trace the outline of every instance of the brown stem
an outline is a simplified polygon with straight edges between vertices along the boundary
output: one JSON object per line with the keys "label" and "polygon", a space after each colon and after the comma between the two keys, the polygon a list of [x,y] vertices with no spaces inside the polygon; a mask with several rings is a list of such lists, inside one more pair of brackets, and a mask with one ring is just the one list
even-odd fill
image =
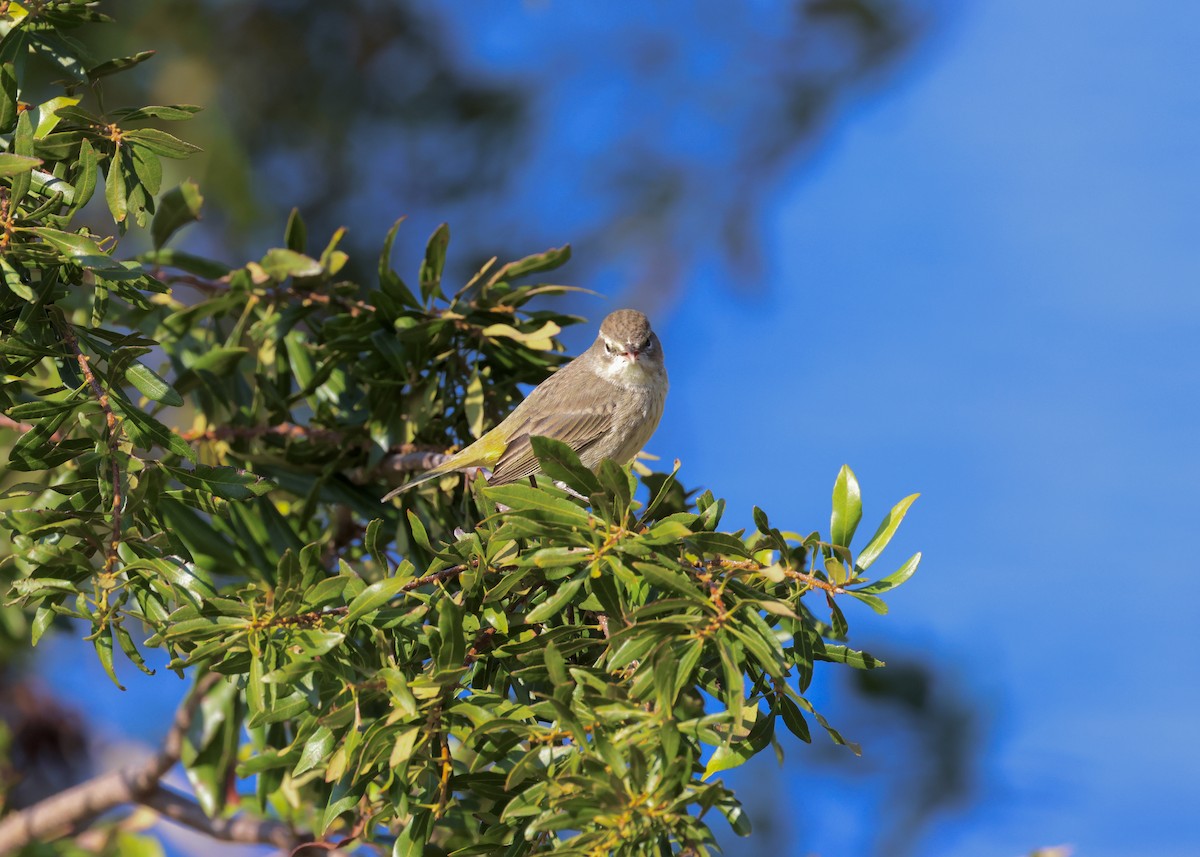
{"label": "brown stem", "polygon": [[[833,595],[844,594],[846,590],[821,579],[814,575],[788,568],[784,568],[783,573],[788,577],[806,584],[814,588],[822,590]],[[717,560],[708,564],[726,568],[749,571],[762,571],[765,567],[759,563],[749,560]]]}
{"label": "brown stem", "polygon": [[411,448],[401,448],[399,453],[386,456],[377,467],[377,471],[383,474],[391,473],[398,474],[419,471],[427,471],[445,462],[450,456],[441,451],[433,450],[418,450]]}
{"label": "brown stem", "polygon": [[[360,300],[313,291],[297,289],[294,283],[288,289],[281,286],[262,290],[265,294],[275,297],[291,296],[300,299],[301,303],[311,302],[327,306],[334,305],[344,310],[354,318],[363,313],[375,313],[376,307]],[[157,278],[169,283],[178,283],[186,285],[208,294],[217,294],[231,290],[228,282],[206,280],[192,275],[182,274],[158,275]]]}
{"label": "brown stem", "polygon": [[[310,611],[303,613],[287,616],[268,617],[254,623],[253,627],[257,629],[298,625],[304,627],[314,627],[322,618],[346,615],[349,611],[349,605]],[[463,563],[407,582],[400,587],[400,592],[410,592],[427,584],[441,582],[459,576],[469,567]],[[495,571],[501,571],[506,569],[495,569]]]}
{"label": "brown stem", "polygon": [[277,425],[263,426],[220,426],[204,431],[188,431],[180,433],[181,438],[188,442],[245,439],[251,439],[266,436],[278,436],[288,438],[303,438],[338,443],[344,442],[341,433],[326,429],[316,428],[284,422]]}
{"label": "brown stem", "polygon": [[73,354],[80,369],[97,400],[105,416],[107,430],[106,439],[110,458],[112,489],[112,524],[108,548],[103,568],[103,574],[110,575],[116,570],[121,533],[121,512],[123,503],[122,482],[119,460],[120,424],[111,406],[108,394],[94,374],[90,366],[90,358],[83,353],[70,323],[64,323],[61,328],[64,341]]}

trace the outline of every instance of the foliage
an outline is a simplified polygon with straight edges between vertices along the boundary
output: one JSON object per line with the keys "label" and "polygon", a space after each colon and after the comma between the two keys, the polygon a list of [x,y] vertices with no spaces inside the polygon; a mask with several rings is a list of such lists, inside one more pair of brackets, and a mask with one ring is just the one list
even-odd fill
{"label": "foliage", "polygon": [[[449,235],[444,225],[433,234],[412,287],[391,266],[392,227],[371,283],[343,281],[339,232],[319,248],[293,213],[281,245],[237,269],[167,247],[176,230],[200,216],[200,190],[190,181],[162,193],[162,159],[186,156],[194,147],[156,126],[192,116],[190,105],[106,109],[100,79],[139,64],[148,54],[96,62],[70,33],[102,18],[89,2],[8,6],[0,36],[0,230],[0,436],[7,450],[0,523],[9,542],[0,570],[12,598],[4,614],[10,650],[71,619],[81,623],[113,682],[150,647],[165,650],[178,674],[221,676],[202,700],[182,758],[204,812],[269,814],[312,836],[391,844],[395,854],[708,852],[713,810],[744,834],[749,829],[735,797],[715,775],[782,741],[777,724],[808,742],[811,718],[837,743],[847,743],[804,698],[817,661],[870,670],[882,662],[848,647],[843,596],[886,612],[879,596],[914,573],[919,555],[882,580],[865,577],[915,497],[900,501],[857,555],[849,549],[862,515],[858,484],[848,467],[836,477],[830,537],[781,531],[755,508],[753,532],[723,530],[724,501],[682,489],[675,472],[636,477],[609,461],[592,474],[560,443],[536,441],[548,484],[494,487],[452,475],[383,507],[377,500],[419,454],[476,438],[563,359],[555,334],[578,319],[544,306],[569,287],[530,280],[568,260],[567,247],[484,269],[458,289],[442,280]],[[34,107],[20,102],[26,64],[52,62],[65,77],[61,94]],[[129,225],[148,226],[154,249],[123,261],[116,252]],[[102,197],[110,227],[88,228]]]}

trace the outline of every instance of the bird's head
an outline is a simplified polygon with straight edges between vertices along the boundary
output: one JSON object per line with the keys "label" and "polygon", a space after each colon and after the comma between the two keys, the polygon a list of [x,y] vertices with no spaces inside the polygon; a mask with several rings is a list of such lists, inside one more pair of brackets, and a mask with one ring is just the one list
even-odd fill
{"label": "bird's head", "polygon": [[647,318],[643,313],[629,308],[610,313],[603,321],[594,347],[599,358],[600,374],[617,383],[643,385],[651,384],[664,373],[662,347]]}

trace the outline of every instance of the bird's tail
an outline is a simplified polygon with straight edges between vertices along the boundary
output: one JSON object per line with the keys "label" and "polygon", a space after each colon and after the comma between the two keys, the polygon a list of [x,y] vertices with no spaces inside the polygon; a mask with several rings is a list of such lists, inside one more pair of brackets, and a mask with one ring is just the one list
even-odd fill
{"label": "bird's tail", "polygon": [[381,501],[385,503],[398,495],[427,482],[457,471],[466,471],[483,466],[473,447],[469,447],[447,457],[442,462],[427,470],[416,478],[394,489],[384,496]]}
{"label": "bird's tail", "polygon": [[472,444],[448,457],[440,463],[426,471],[419,477],[394,489],[384,496],[381,502],[386,502],[403,492],[429,481],[456,471],[479,467],[491,468],[503,452],[505,445],[500,434],[500,427],[496,427]]}
{"label": "bird's tail", "polygon": [[419,477],[396,488],[389,492],[382,498],[381,502],[386,503],[396,496],[424,483],[440,477],[452,472],[455,468],[444,468],[444,465],[432,469],[423,474]]}

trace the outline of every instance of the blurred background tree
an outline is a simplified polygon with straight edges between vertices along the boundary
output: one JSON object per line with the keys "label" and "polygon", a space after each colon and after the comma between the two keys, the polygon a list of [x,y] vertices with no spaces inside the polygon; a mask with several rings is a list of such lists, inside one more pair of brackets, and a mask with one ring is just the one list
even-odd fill
{"label": "blurred background tree", "polygon": [[648,308],[679,298],[691,272],[719,265],[733,289],[761,286],[762,213],[776,186],[820,150],[840,105],[883,85],[920,43],[938,9],[935,0],[803,0],[729,7],[722,3],[604,4],[582,11],[560,3],[444,4],[395,0],[205,2],[116,0],[112,12],[131,25],[111,32],[113,54],[126,54],[152,43],[160,53],[145,75],[115,81],[122,101],[181,100],[210,106],[191,126],[206,155],[189,165],[213,202],[211,219],[188,238],[196,247],[247,256],[281,230],[284,212],[297,205],[316,235],[346,225],[352,258],[367,258],[398,209],[418,227],[398,239],[401,253],[420,253],[419,238],[440,222],[449,221],[465,239],[457,274],[471,273],[489,256],[509,257],[520,248],[560,245],[568,234],[576,251],[575,279],[615,299]]}

